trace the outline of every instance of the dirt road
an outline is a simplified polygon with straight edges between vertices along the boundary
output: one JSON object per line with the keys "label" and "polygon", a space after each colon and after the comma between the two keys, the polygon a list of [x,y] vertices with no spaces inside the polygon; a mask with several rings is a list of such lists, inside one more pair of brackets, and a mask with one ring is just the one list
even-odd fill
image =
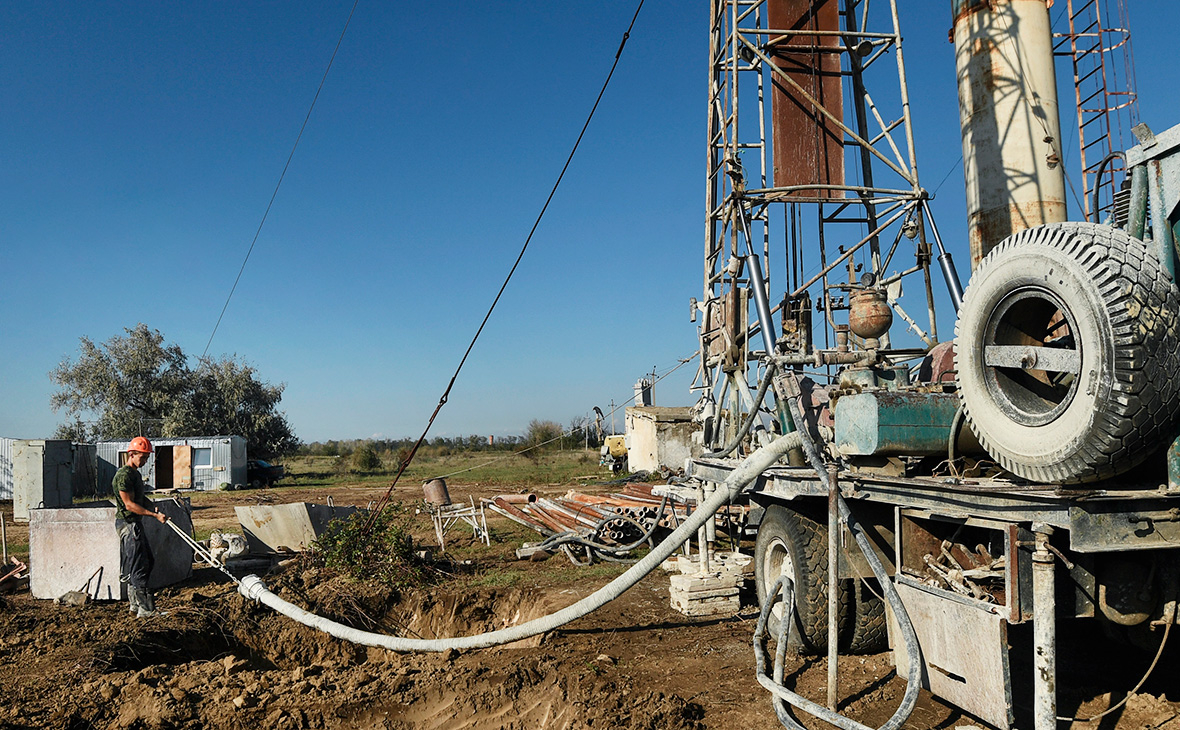
{"label": "dirt road", "polygon": [[[643,728],[647,729],[779,727],[766,692],[755,683],[751,643],[756,609],[725,620],[689,619],[669,609],[668,576],[658,570],[605,609],[522,646],[440,655],[401,655],[349,645],[299,625],[259,605],[247,603],[218,572],[202,568],[188,583],[161,591],[159,604],[172,612],[164,619],[138,620],[114,603],[63,608],[22,594],[0,598],[0,728],[468,728],[473,729]],[[389,590],[365,589],[299,563],[266,580],[278,594],[327,616],[375,630],[430,637],[474,633],[541,616],[576,600],[611,579],[611,570],[511,559],[524,533],[496,518],[490,527],[505,540],[481,549],[456,527],[452,549],[474,563],[436,588],[399,594]],[[1087,715],[1105,708],[1133,686],[1152,657],[1103,648],[1085,631],[1065,642],[1060,688],[1062,711]],[[887,654],[840,658],[841,711],[873,727],[890,716],[905,689]],[[1075,724],[1079,728],[1122,729],[1180,727],[1180,690],[1176,656],[1166,652],[1151,681],[1120,710],[1099,723]],[[230,493],[199,498],[194,515],[198,530],[231,526],[234,503],[253,503],[262,495],[277,501],[322,501],[327,491],[278,489],[255,493]],[[980,725],[977,721],[925,694],[906,726],[915,730]],[[822,659],[790,657],[787,684],[807,696],[823,701],[826,670]],[[332,488],[336,504],[366,504],[376,496],[376,489]],[[490,490],[452,485],[452,496],[465,500],[468,492],[486,496]],[[424,515],[417,522],[423,540],[432,534]],[[408,505],[419,496],[408,488],[400,495]],[[568,487],[554,485],[549,493],[560,494]]]}

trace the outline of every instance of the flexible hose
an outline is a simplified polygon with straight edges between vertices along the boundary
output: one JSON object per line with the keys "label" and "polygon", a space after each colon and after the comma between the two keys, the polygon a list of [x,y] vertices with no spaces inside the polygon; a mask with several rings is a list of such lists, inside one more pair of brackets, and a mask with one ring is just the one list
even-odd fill
{"label": "flexible hose", "polygon": [[768,389],[770,385],[775,368],[775,364],[772,360],[768,365],[759,388],[753,399],[749,414],[729,444],[724,447],[721,451],[703,454],[703,458],[724,458],[736,449],[749,432],[758,415],[758,411]]}
{"label": "flexible hose", "polygon": [[[845,521],[872,571],[879,582],[900,629],[907,656],[907,687],[899,706],[893,716],[877,730],[898,730],[913,711],[919,695],[922,667],[918,640],[912,623],[897,591],[863,529],[853,516],[843,497],[837,493],[837,504],[840,517]],[[828,722],[846,730],[871,730],[865,726],[808,700],[786,689],[760,671],[758,681],[775,695]],[[829,481],[829,475],[816,446],[807,432],[800,429],[793,434],[799,434],[803,451],[819,479],[830,493],[832,486]],[[782,724],[791,730],[806,730],[784,711],[780,712],[776,701],[776,711]],[[799,407],[793,398],[784,398],[796,423],[804,423]],[[773,593],[768,593],[767,604],[773,603]],[[762,610],[765,614],[769,609],[764,605]],[[756,657],[760,655],[756,646]]]}
{"label": "flexible hose", "polygon": [[510,643],[548,632],[588,614],[615,599],[656,568],[699,529],[716,511],[788,452],[800,446],[801,437],[797,432],[783,436],[760,448],[744,460],[726,479],[722,489],[717,490],[675,530],[642,559],[608,584],[585,598],[557,612],[516,626],[471,636],[440,639],[415,639],[385,635],[352,628],[311,613],[282,599],[268,590],[260,578],[252,575],[243,578],[238,591],[247,598],[258,601],[293,620],[346,641],[400,652],[421,651],[438,652],[490,647]]}

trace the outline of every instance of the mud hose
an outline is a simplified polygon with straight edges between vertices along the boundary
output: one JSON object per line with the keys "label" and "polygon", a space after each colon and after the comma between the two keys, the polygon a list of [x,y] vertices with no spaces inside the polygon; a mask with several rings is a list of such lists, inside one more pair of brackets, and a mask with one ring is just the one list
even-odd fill
{"label": "mud hose", "polygon": [[[899,706],[891,718],[877,730],[897,730],[906,721],[916,705],[919,693],[922,668],[918,640],[911,621],[898,593],[863,529],[856,520],[843,497],[836,493],[839,517],[844,520],[882,589],[900,629],[907,656],[907,687]],[[781,685],[781,672],[777,671],[775,680],[767,676],[764,670],[765,656],[761,644],[765,629],[765,621],[781,584],[781,580],[766,595],[755,634],[755,651],[758,681],[776,696],[774,704],[779,721],[790,730],[806,730],[803,726],[791,717],[777,699],[782,699],[809,713],[845,730],[872,730],[866,726],[836,713],[789,690]],[[830,476],[810,435],[804,429],[792,433],[799,434],[804,453],[823,484],[831,491]],[[802,415],[794,398],[785,398],[795,423],[803,423]],[[784,610],[788,612],[793,609],[793,584],[790,599]],[[784,615],[783,627],[790,626],[789,615]],[[780,656],[785,642],[785,635],[780,637]],[[782,664],[776,656],[776,664]]]}
{"label": "mud hose", "polygon": [[656,568],[688,539],[722,506],[726,504],[744,488],[791,450],[799,448],[801,437],[796,433],[783,436],[757,450],[743,461],[726,479],[722,488],[717,490],[675,530],[640,561],[606,585],[580,601],[552,614],[516,626],[471,636],[440,639],[415,639],[385,635],[352,628],[311,613],[282,599],[270,592],[258,576],[251,575],[242,579],[238,592],[249,599],[259,601],[281,614],[301,623],[346,641],[400,652],[427,651],[438,652],[490,647],[510,643],[548,632],[586,615],[617,598]]}
{"label": "mud hose", "polygon": [[720,451],[702,454],[703,458],[724,458],[734,451],[748,434],[758,416],[758,412],[762,402],[771,383],[775,365],[772,360],[768,365],[759,388],[753,399],[749,414],[729,444]]}

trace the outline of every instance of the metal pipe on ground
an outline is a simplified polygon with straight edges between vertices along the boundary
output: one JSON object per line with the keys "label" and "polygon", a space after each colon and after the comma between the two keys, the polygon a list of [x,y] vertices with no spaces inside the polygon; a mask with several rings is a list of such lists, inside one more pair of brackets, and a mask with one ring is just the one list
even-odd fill
{"label": "metal pipe on ground", "polygon": [[[608,584],[585,598],[555,613],[517,626],[472,636],[441,639],[414,639],[390,636],[354,629],[309,612],[282,599],[270,592],[258,576],[246,576],[239,587],[239,592],[248,599],[259,601],[280,613],[301,623],[346,641],[400,652],[419,651],[443,652],[452,649],[461,650],[502,645],[548,632],[586,615],[617,598],[662,564],[711,514],[728,502],[791,449],[798,448],[802,437],[799,433],[785,435],[754,452],[739,465],[707,502],[645,556]],[[910,666],[917,666],[916,659]]]}
{"label": "metal pipe on ground", "polygon": [[525,494],[510,494],[498,495],[494,498],[502,502],[511,504],[532,503],[537,501],[537,495],[533,493],[529,493]]}
{"label": "metal pipe on ground", "polygon": [[512,503],[501,501],[498,496],[488,502],[489,507],[495,511],[516,522],[544,534],[553,534],[552,530],[538,520],[534,519],[529,515],[518,508]]}

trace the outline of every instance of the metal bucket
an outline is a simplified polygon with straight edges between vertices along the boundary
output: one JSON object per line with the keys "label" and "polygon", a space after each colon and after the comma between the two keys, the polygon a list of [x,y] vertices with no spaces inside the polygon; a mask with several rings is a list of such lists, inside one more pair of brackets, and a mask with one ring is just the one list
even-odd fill
{"label": "metal bucket", "polygon": [[440,478],[426,482],[423,486],[425,500],[430,504],[440,506],[449,505],[451,502],[445,480]]}

